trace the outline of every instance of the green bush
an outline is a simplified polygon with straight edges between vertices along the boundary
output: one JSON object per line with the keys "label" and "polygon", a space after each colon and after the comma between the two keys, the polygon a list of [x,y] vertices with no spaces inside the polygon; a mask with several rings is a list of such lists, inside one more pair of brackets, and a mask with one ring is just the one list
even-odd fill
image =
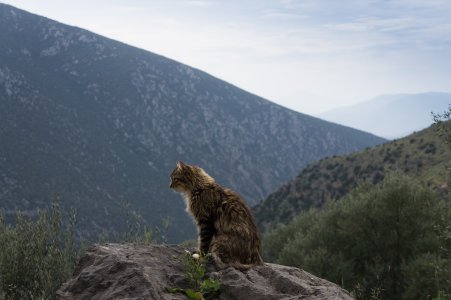
{"label": "green bush", "polygon": [[433,192],[402,175],[395,173],[386,177],[382,183],[376,186],[364,184],[339,201],[329,203],[322,211],[311,210],[300,215],[293,222],[270,233],[264,238],[264,253],[266,258],[282,264],[297,266],[341,285],[346,289],[353,290],[357,298],[366,299],[376,298],[385,299],[430,299],[437,296],[440,292],[447,294],[451,293],[451,216],[449,204],[439,200]]}
{"label": "green bush", "polygon": [[15,226],[6,225],[2,217],[0,220],[0,295],[7,299],[54,299],[56,290],[72,275],[78,255],[74,241],[73,231],[76,217],[74,212],[70,215],[67,229],[62,227],[62,215],[58,205],[54,204],[50,210],[41,211],[36,219],[26,218],[23,214],[17,213]]}

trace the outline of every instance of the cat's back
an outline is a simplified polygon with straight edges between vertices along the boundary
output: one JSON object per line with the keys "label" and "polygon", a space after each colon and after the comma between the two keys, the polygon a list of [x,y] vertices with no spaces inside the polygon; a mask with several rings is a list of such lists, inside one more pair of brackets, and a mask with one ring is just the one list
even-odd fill
{"label": "cat's back", "polygon": [[241,196],[236,192],[230,189],[226,188],[222,188],[222,192],[221,201],[219,205],[220,207],[220,215],[229,222],[234,223],[239,223],[242,225],[255,227],[255,223],[250,210]]}

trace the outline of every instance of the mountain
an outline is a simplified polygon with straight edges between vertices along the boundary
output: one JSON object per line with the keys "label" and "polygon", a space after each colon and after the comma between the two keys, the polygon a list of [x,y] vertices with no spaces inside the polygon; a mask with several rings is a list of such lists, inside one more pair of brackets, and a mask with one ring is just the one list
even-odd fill
{"label": "mountain", "polygon": [[433,189],[443,197],[449,197],[449,190],[451,186],[450,170],[451,166],[451,148],[432,126],[422,131],[398,140],[350,154],[324,158],[305,167],[296,178],[282,186],[263,201],[257,205],[253,209],[259,227],[264,231],[275,226],[280,223],[287,224],[302,211],[314,207],[320,207],[331,199],[339,199],[362,182],[369,181],[375,184],[380,182],[388,172],[399,171],[425,182]]}
{"label": "mountain", "polygon": [[[99,232],[110,233],[131,226],[130,220],[141,217],[153,227],[159,225],[160,235],[168,235],[172,242],[194,237],[194,226],[184,209],[184,204],[180,197],[169,189],[169,175],[178,160],[200,165],[220,183],[241,193],[250,204],[256,203],[310,162],[329,155],[350,152],[384,142],[382,138],[360,131],[330,123],[286,109],[200,71],[159,55],[118,42],[75,27],[68,26],[0,3],[0,200],[2,212],[10,220],[17,209],[31,216],[57,198],[65,210],[72,206],[77,209],[81,235],[95,238]],[[161,226],[169,222],[169,233]]]}
{"label": "mountain", "polygon": [[380,96],[372,99],[352,106],[335,109],[318,115],[319,118],[340,124],[363,130],[390,139],[403,137],[432,125],[432,121],[431,112],[440,113],[446,110],[451,103],[451,93],[429,92],[431,93],[390,95]]}

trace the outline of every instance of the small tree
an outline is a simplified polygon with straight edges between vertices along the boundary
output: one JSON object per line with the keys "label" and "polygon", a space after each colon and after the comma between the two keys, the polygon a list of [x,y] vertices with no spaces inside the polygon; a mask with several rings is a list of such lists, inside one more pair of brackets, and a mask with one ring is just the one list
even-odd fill
{"label": "small tree", "polygon": [[451,104],[449,104],[448,109],[442,113],[433,113],[432,111],[432,115],[434,122],[435,127],[439,135],[443,137],[444,138],[446,143],[451,144]]}
{"label": "small tree", "polygon": [[[451,104],[449,104],[448,109],[442,113],[432,113],[433,118],[434,122],[434,126],[437,133],[445,142],[446,143],[451,146]],[[447,170],[449,172],[451,172],[451,167],[448,163]],[[448,187],[451,183],[451,179],[449,179],[448,182]]]}

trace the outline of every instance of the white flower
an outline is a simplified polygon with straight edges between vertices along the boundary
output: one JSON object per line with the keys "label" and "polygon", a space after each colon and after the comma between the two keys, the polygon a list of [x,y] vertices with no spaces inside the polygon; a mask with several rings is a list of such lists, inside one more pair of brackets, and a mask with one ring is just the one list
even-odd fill
{"label": "white flower", "polygon": [[196,260],[198,260],[200,258],[199,254],[196,253],[191,256]]}

